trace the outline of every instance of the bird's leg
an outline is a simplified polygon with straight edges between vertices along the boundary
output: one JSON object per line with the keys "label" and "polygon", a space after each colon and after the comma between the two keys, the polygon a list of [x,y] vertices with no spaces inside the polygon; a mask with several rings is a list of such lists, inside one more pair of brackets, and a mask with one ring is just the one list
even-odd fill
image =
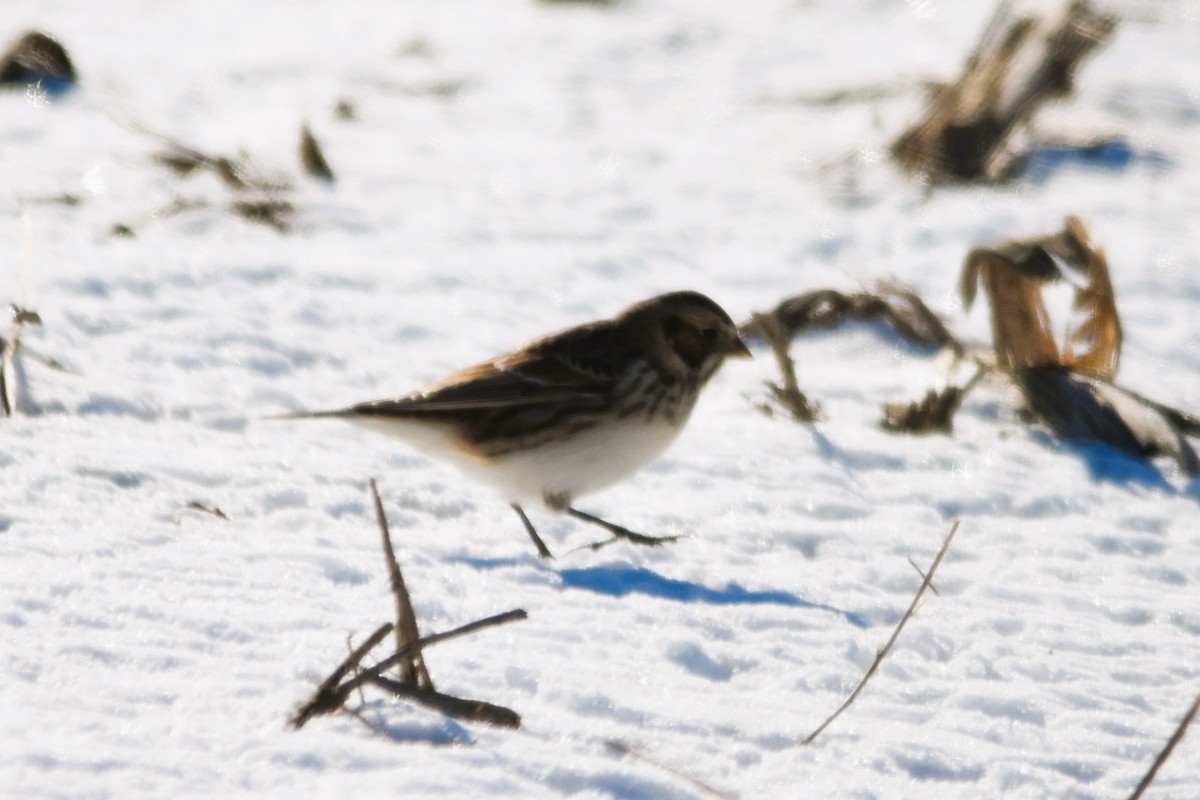
{"label": "bird's leg", "polygon": [[511,507],[515,510],[538,551],[539,557],[543,559],[554,559],[553,555],[539,535],[526,514],[520,505],[514,503]]}
{"label": "bird's leg", "polygon": [[631,531],[623,527],[568,506],[563,510],[573,517],[599,526],[614,534],[614,538],[589,545],[590,549],[597,550],[619,539],[623,539],[635,544],[647,546],[659,546],[665,543],[678,541],[679,536],[671,536],[653,537]]}

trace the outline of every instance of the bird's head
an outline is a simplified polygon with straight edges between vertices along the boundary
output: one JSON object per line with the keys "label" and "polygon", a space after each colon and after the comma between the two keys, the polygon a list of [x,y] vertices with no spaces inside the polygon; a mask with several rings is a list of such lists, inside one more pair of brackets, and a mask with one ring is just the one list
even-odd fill
{"label": "bird's head", "polygon": [[657,296],[632,307],[623,314],[638,326],[647,339],[652,361],[668,375],[681,380],[707,381],[727,357],[750,358],[750,352],[738,334],[737,327],[726,312],[708,297],[694,291],[682,291]]}

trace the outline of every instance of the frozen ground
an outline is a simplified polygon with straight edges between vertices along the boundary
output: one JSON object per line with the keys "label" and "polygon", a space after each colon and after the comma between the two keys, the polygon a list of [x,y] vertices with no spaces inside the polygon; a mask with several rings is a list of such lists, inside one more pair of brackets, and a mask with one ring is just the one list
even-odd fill
{"label": "frozen ground", "polygon": [[[1021,423],[1001,386],[971,394],[952,437],[900,438],[877,429],[878,403],[914,397],[945,380],[940,364],[862,327],[795,343],[802,384],[826,413],[812,428],[756,412],[773,359],[730,364],[710,387],[681,442],[638,477],[580,504],[639,530],[690,537],[662,551],[618,547],[541,564],[504,503],[388,440],[334,422],[265,423],[264,415],[392,395],[555,328],[599,317],[664,289],[698,288],[741,318],[805,289],[898,277],[916,286],[962,335],[987,342],[985,309],[964,315],[954,290],[962,257],[974,245],[1055,230],[1067,212],[1080,215],[1107,249],[1127,335],[1120,382],[1182,408],[1200,411],[1200,63],[1200,9],[1195,2],[1130,2],[1116,38],[1082,69],[1075,101],[1038,118],[1043,130],[1074,136],[1123,134],[1133,150],[1126,166],[1065,165],[1020,185],[925,192],[886,162],[885,144],[920,112],[919,80],[954,76],[988,16],[990,3],[629,0],[612,9],[491,0],[412,3],[7,0],[0,40],[40,26],[65,42],[84,77],[79,90],[53,103],[12,91],[0,98],[0,298],[37,308],[46,323],[27,343],[73,368],[64,374],[27,362],[36,412],[0,423],[0,794],[6,797],[694,797],[696,790],[667,772],[605,750],[610,737],[739,797],[958,798],[1125,797],[1200,689],[1200,489],[1166,464],[1145,467],[1106,450],[1075,448]],[[286,717],[343,654],[346,640],[390,618],[392,608],[365,481],[377,476],[424,631],[441,630],[509,608],[526,608],[530,619],[428,652],[439,689],[510,706],[525,718],[519,733],[462,726],[427,712],[378,701],[368,709],[387,737],[343,716],[289,732]],[[264,172],[296,180],[297,226],[286,236],[213,208],[155,217],[178,197],[226,203],[231,195],[209,175],[180,180],[150,162],[157,145],[132,120],[214,153],[245,151]],[[907,559],[927,565],[955,517],[963,523],[931,595],[859,702],[809,748],[797,743],[845,698],[907,606],[920,580]],[[1153,798],[1200,798],[1200,739],[1194,731],[1157,778]],[[339,179],[329,188],[294,176],[300,122],[312,125]],[[592,531],[543,513],[536,517],[556,551],[592,540]],[[858,86],[888,87],[879,100],[829,107],[803,99]],[[32,230],[28,275],[22,278],[22,214]],[[229,521],[184,508],[192,501],[221,508]],[[356,122],[334,118],[339,98],[354,105]]]}

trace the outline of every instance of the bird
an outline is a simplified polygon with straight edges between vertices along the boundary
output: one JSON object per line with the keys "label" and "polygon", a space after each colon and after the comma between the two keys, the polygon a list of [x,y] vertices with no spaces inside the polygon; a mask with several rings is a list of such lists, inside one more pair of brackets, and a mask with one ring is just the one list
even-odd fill
{"label": "bird", "polygon": [[554,558],[523,508],[538,499],[550,509],[608,530],[612,538],[590,545],[594,550],[618,540],[654,547],[679,537],[640,534],[573,507],[576,498],[606,488],[637,472],[664,452],[685,426],[701,390],[726,359],[752,356],[729,315],[715,301],[695,291],[675,291],[635,303],[613,317],[576,326],[539,338],[517,349],[452,374],[410,394],[330,410],[291,412],[281,418],[337,418],[396,437],[430,458],[452,464],[468,476],[497,490],[516,512],[542,559]]}

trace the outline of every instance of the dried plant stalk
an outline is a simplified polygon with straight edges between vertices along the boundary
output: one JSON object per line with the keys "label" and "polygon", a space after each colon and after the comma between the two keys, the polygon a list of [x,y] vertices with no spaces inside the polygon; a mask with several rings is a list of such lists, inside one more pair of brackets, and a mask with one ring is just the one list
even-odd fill
{"label": "dried plant stalk", "polygon": [[646,754],[617,739],[608,739],[604,743],[609,750],[618,755],[630,757],[661,770],[687,783],[704,794],[710,795],[721,800],[733,800],[736,796],[716,788],[680,770]]}
{"label": "dried plant stalk", "polygon": [[1182,740],[1188,729],[1200,710],[1200,695],[1199,693],[1172,735],[1149,769],[1130,796],[1128,800],[1139,800],[1153,782],[1159,770],[1169,757],[1178,743]]}
{"label": "dried plant stalk", "polygon": [[494,726],[515,729],[520,727],[521,721],[520,716],[509,708],[477,700],[459,698],[429,689],[421,690],[403,682],[394,680],[379,675],[375,675],[368,679],[370,683],[391,693],[395,696],[438,711],[456,719],[482,723]]}
{"label": "dried plant stalk", "polygon": [[952,429],[953,416],[960,406],[963,398],[963,391],[960,387],[950,386],[941,391],[929,390],[922,400],[906,404],[885,404],[882,425],[885,429],[898,432],[919,433],[940,432],[949,433]]}
{"label": "dried plant stalk", "polygon": [[[1119,366],[1123,334],[1108,266],[1103,251],[1092,246],[1086,229],[1077,218],[1069,217],[1061,233],[972,251],[964,264],[960,288],[966,306],[972,304],[978,284],[985,286],[991,310],[997,365],[1011,375],[1031,412],[1064,439],[1103,442],[1141,459],[1162,455],[1173,458],[1186,475],[1200,473],[1200,460],[1184,435],[1200,435],[1200,420],[1113,384]],[[1068,270],[1076,275],[1074,307],[1084,315],[1059,348],[1040,292],[1044,283],[1063,278]]]}
{"label": "dried plant stalk", "polygon": [[334,174],[328,163],[318,142],[307,125],[303,125],[301,130],[300,149],[300,160],[305,172],[311,176],[330,183],[334,181]]}
{"label": "dried plant stalk", "polygon": [[1162,455],[1173,458],[1185,474],[1194,475],[1200,472],[1200,460],[1175,421],[1154,404],[1105,380],[1059,366],[1019,369],[1013,377],[1031,411],[1060,436],[1070,440],[1103,442],[1136,457],[1149,458]]}
{"label": "dried plant stalk", "polygon": [[[436,691],[423,660],[423,648],[483,629],[526,618],[525,611],[517,609],[473,622],[447,632],[420,637],[411,601],[391,543],[389,529],[375,482],[369,484],[380,530],[391,586],[396,603],[397,623],[383,624],[361,645],[353,650],[321,684],[309,699],[291,717],[292,726],[298,729],[314,716],[340,711],[353,693],[368,685],[382,688],[394,695],[438,710],[452,717],[512,728],[519,727],[521,717],[509,709],[489,703],[450,696]],[[394,652],[369,668],[360,665],[368,653],[394,630],[398,639]],[[384,673],[391,668],[398,668],[400,681],[384,677]]]}
{"label": "dried plant stalk", "polygon": [[331,713],[340,710],[351,691],[341,691],[340,684],[346,675],[358,669],[361,662],[371,650],[381,642],[393,629],[392,623],[385,623],[374,631],[363,643],[353,650],[347,656],[318,687],[309,700],[294,713],[290,721],[294,728],[299,729],[311,718],[319,714]]}
{"label": "dried plant stalk", "polygon": [[[1076,291],[1075,308],[1086,312],[1086,318],[1068,337],[1064,347],[1063,359],[1065,364],[1092,374],[1109,378],[1114,377],[1118,369],[1122,339],[1122,331],[1115,303],[1115,298],[1105,256],[1102,250],[1088,250],[1088,272],[1090,283]],[[1080,354],[1076,354],[1076,347],[1082,348]]]}
{"label": "dried plant stalk", "polygon": [[24,326],[28,324],[42,325],[42,321],[37,312],[13,305],[12,310],[12,321],[8,340],[0,338],[0,403],[0,408],[5,416],[11,417],[19,411],[19,400],[22,393],[17,357],[22,342]]}
{"label": "dried plant stalk", "polygon": [[[881,320],[890,326],[902,339],[917,346],[938,349],[946,346],[961,355],[964,348],[939,318],[914,291],[895,283],[881,281],[873,292],[845,293],[830,289],[815,290],[787,298],[767,315],[777,320],[787,339],[807,330],[831,328],[850,320],[866,321]],[[765,338],[766,333],[759,330],[753,319],[742,328],[747,335]]]}
{"label": "dried plant stalk", "polygon": [[[389,528],[375,480],[370,478],[369,486],[380,531],[386,566],[388,570],[390,586],[394,595],[396,607],[396,622],[395,626],[397,653],[413,641],[421,639],[412,603],[392,545]],[[404,685],[423,690],[433,690],[433,684],[421,655],[418,653],[399,662],[399,674]]]}
{"label": "dried plant stalk", "polygon": [[903,629],[914,614],[925,591],[931,588],[934,575],[941,563],[959,527],[959,522],[956,518],[929,568],[923,575],[922,581],[909,606],[886,643],[877,653],[874,660],[858,684],[841,706],[835,711],[817,728],[803,740],[800,744],[809,745],[857,699],[894,645]]}
{"label": "dried plant stalk", "polygon": [[1027,123],[1044,102],[1070,94],[1074,73],[1083,59],[1112,34],[1118,19],[1094,11],[1085,0],[1074,0],[1056,25],[1034,17],[1012,18],[1010,3],[1001,3],[956,83],[939,88],[924,118],[894,141],[890,153],[903,168],[945,180],[992,180],[1002,177],[1014,162],[1010,138]]}
{"label": "dried plant stalk", "polygon": [[745,329],[751,329],[769,344],[776,358],[782,377],[782,385],[768,381],[767,385],[777,403],[787,410],[797,422],[811,422],[818,417],[818,408],[810,403],[798,386],[794,362],[788,351],[789,338],[777,314],[763,314],[755,313]]}
{"label": "dried plant stalk", "polygon": [[[1122,333],[1104,252],[1092,247],[1086,227],[1077,217],[1068,217],[1061,233],[971,250],[964,263],[959,289],[966,308],[973,304],[979,284],[984,286],[991,309],[994,346],[998,365],[1006,371],[1066,364],[1109,379],[1115,375],[1119,361]],[[1064,270],[1071,270],[1086,282],[1076,287],[1075,306],[1087,314],[1061,351],[1054,337],[1052,323],[1041,295],[1043,284],[1064,278]],[[1076,355],[1075,347],[1084,348]]]}

